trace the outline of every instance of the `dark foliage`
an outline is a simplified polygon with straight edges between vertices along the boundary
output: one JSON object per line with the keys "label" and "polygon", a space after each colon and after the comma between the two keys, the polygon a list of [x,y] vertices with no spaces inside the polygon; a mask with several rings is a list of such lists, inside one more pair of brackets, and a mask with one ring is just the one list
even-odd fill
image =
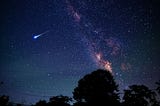
{"label": "dark foliage", "polygon": [[124,99],[123,105],[126,106],[158,106],[158,104],[155,97],[156,96],[155,92],[154,92],[150,90],[149,89],[149,88],[143,85],[132,85],[131,87],[130,85],[128,90],[124,90],[124,94],[123,101]]}
{"label": "dark foliage", "polygon": [[37,102],[35,106],[46,106],[47,104],[48,103],[44,100],[39,100],[41,101]]}
{"label": "dark foliage", "polygon": [[70,106],[69,102],[72,100],[72,99],[66,96],[61,95],[59,96],[55,96],[51,97],[48,103],[44,100],[41,100],[34,105],[36,106]]}
{"label": "dark foliage", "polygon": [[[128,86],[130,87],[126,90],[124,90],[123,102],[121,104],[120,101],[118,90],[118,86],[115,81],[112,75],[109,71],[99,69],[91,73],[86,75],[81,79],[78,82],[78,86],[74,89],[73,94],[73,98],[77,101],[72,105],[75,106],[160,106],[160,81],[155,83],[157,84],[157,88],[153,90],[151,90],[147,87],[143,85],[136,85]],[[58,96],[54,96],[49,99],[49,102],[44,101],[46,100],[42,100],[38,101],[35,105],[32,106],[71,106],[70,102],[72,102],[72,98],[70,98],[67,96],[60,95]],[[9,96],[6,96],[4,95],[0,97],[0,106],[25,106],[22,104],[17,104],[10,102],[9,101]]]}
{"label": "dark foliage", "polygon": [[9,101],[9,96],[6,96],[4,95],[0,97],[0,106],[7,106]]}
{"label": "dark foliage", "polygon": [[71,97],[70,99],[69,97],[60,95],[61,96],[55,96],[50,98],[50,102],[49,100],[48,106],[70,106],[69,102],[71,101]]}
{"label": "dark foliage", "polygon": [[85,76],[81,79],[80,79],[78,83],[78,87],[75,88],[73,94],[74,99],[78,102],[74,104],[77,106],[80,106],[80,104],[87,105],[101,105],[101,106],[109,104],[114,106],[119,105],[119,97],[117,91],[118,93],[118,86],[114,80],[113,77],[110,72],[109,72],[105,70],[100,70],[99,68],[99,70],[92,72],[92,73]]}

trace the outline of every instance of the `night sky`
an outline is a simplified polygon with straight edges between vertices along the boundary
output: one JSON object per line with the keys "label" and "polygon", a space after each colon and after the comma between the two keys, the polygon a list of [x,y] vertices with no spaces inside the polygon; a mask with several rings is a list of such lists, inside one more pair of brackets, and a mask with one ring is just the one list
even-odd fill
{"label": "night sky", "polygon": [[154,88],[154,83],[160,79],[160,62],[159,64],[160,51],[159,47],[160,43],[160,29],[160,18],[158,8],[158,0],[5,0],[1,4],[0,9],[1,13],[0,26],[0,81],[4,83],[0,85],[0,95],[4,94],[9,95],[12,101],[23,103],[33,103],[41,99],[47,99],[51,96],[62,95],[72,96],[73,89],[77,86],[78,80],[87,74],[99,68],[106,69],[113,74],[118,84],[121,91],[129,85],[136,84],[144,84],[151,88]]}

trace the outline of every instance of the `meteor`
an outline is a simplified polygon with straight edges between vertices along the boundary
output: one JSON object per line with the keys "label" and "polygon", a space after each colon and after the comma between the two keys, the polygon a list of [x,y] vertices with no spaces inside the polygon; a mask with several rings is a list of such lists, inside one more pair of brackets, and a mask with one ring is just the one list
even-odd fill
{"label": "meteor", "polygon": [[45,34],[49,32],[50,31],[46,31],[38,35],[33,36],[33,39],[36,39]]}

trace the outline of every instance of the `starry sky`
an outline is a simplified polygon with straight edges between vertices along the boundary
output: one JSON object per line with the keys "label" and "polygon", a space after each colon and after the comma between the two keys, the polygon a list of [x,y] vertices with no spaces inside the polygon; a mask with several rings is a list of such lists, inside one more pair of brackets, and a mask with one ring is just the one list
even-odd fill
{"label": "starry sky", "polygon": [[23,103],[33,103],[41,99],[47,99],[51,96],[55,96],[61,94],[69,96],[72,96],[72,90],[76,87],[78,80],[87,74],[99,68],[106,69],[113,75],[119,85],[121,91],[129,85],[136,84],[144,84],[154,89],[154,83],[160,79],[160,66],[159,62],[160,52],[159,47],[160,21],[158,0],[78,0],[5,0],[1,3],[0,10],[1,11],[0,28],[0,81],[4,83],[0,85],[0,95],[4,94],[9,95],[12,101]]}

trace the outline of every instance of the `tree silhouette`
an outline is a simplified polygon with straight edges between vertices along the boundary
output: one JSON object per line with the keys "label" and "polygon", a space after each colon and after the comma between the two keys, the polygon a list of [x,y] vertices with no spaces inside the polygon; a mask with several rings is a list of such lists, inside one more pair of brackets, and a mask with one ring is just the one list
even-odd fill
{"label": "tree silhouette", "polygon": [[65,96],[59,95],[61,96],[55,96],[51,97],[49,102],[48,105],[49,106],[70,106],[69,102],[72,100],[72,99],[66,96]]}
{"label": "tree silhouette", "polygon": [[119,105],[119,97],[117,91],[118,93],[118,86],[115,82],[113,78],[113,77],[109,71],[99,69],[93,72],[92,73],[85,76],[81,79],[80,79],[78,83],[78,87],[75,88],[73,93],[73,97],[77,102],[76,101],[75,106],[80,106],[98,105],[96,106],[101,105],[101,106],[109,104],[112,105],[116,106]]}
{"label": "tree silhouette", "polygon": [[81,101],[74,103],[74,105],[72,106],[87,106],[90,105],[84,102],[79,102]]}
{"label": "tree silhouette", "polygon": [[41,100],[34,105],[36,106],[47,106],[47,102],[45,100]]}
{"label": "tree silhouette", "polygon": [[4,95],[0,97],[0,106],[7,106],[9,101],[9,96],[6,96]]}
{"label": "tree silhouette", "polygon": [[149,89],[149,88],[143,85],[132,85],[131,87],[130,85],[128,90],[124,90],[124,94],[123,101],[124,99],[123,105],[126,106],[158,106],[156,99],[155,95],[156,96],[155,92],[154,92],[150,90]]}

